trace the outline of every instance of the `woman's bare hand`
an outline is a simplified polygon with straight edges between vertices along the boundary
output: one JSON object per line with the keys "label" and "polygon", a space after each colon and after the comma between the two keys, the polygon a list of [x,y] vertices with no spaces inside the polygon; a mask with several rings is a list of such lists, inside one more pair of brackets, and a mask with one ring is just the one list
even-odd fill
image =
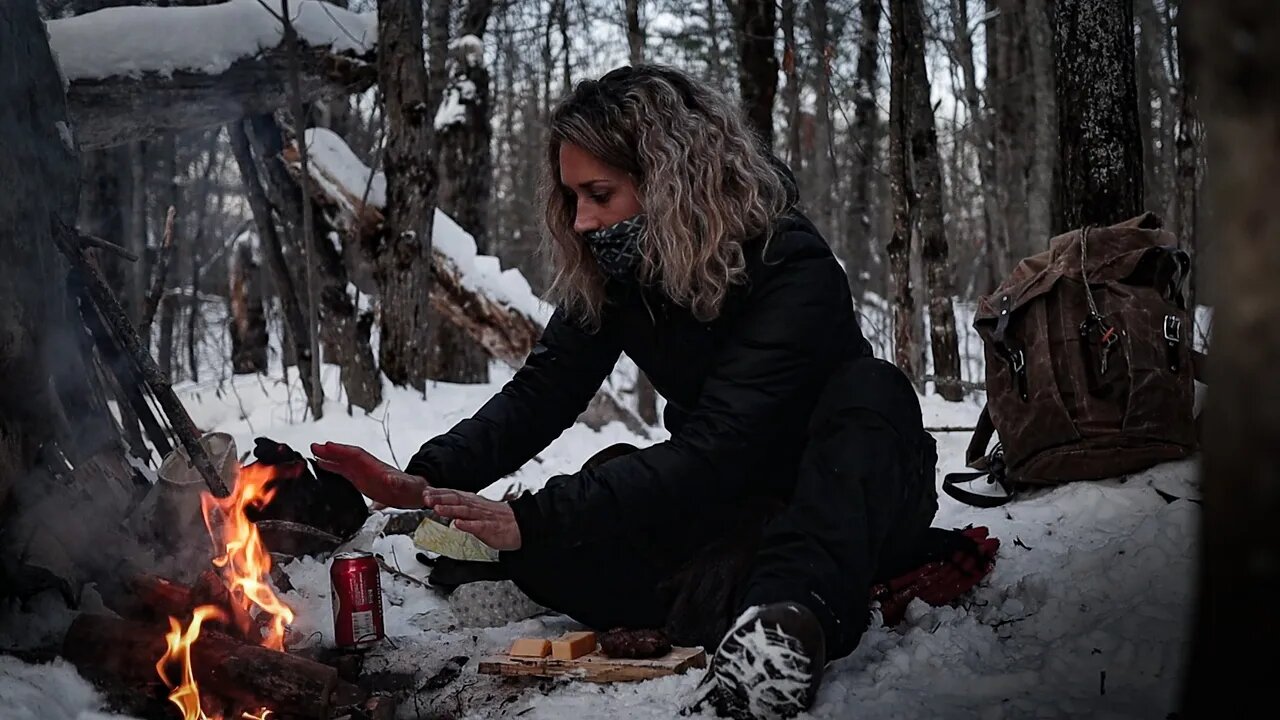
{"label": "woman's bare hand", "polygon": [[443,517],[453,519],[453,527],[473,535],[490,547],[502,551],[518,550],[522,544],[521,532],[509,503],[489,500],[473,493],[446,489],[429,488],[423,493],[422,502]]}
{"label": "woman's bare hand", "polygon": [[406,473],[378,459],[363,449],[356,446],[327,442],[322,444],[313,443],[310,447],[319,467],[342,476],[352,483],[362,494],[377,503],[390,507],[406,509],[423,508],[423,494],[430,486],[426,479]]}

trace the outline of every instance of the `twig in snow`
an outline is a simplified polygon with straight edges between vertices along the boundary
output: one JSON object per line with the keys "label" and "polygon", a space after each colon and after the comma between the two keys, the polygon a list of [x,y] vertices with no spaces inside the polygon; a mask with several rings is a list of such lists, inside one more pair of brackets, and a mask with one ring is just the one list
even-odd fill
{"label": "twig in snow", "polygon": [[380,421],[383,431],[384,437],[392,457],[394,464],[399,468],[399,463],[393,448],[390,436],[389,423],[388,425],[389,415],[389,410],[390,402],[388,399],[387,406]]}

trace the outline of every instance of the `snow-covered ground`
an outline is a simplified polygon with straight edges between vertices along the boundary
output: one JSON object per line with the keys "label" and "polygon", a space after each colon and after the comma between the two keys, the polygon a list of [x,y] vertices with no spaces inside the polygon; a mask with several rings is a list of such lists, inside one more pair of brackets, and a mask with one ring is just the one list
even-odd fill
{"label": "snow-covered ground", "polygon": [[[1199,505],[1191,499],[1166,500],[1155,488],[1183,498],[1195,498],[1195,460],[1169,464],[1121,480],[1078,484],[1032,494],[1000,509],[979,510],[942,498],[936,526],[986,525],[1003,541],[994,572],[959,607],[933,608],[918,603],[898,628],[884,628],[875,622],[855,654],[832,664],[811,717],[869,719],[903,717],[982,718],[1060,717],[1162,718],[1173,709],[1186,642]],[[408,536],[368,537],[372,548],[410,578],[383,573],[389,643],[372,661],[387,670],[414,676],[417,687],[457,655],[470,657],[461,679],[437,693],[425,692],[400,715],[408,718],[428,709],[461,708],[465,717],[580,718],[671,718],[696,683],[697,675],[605,686],[564,682],[544,688],[511,686],[475,673],[475,658],[501,649],[515,636],[556,633],[572,625],[560,616],[542,616],[494,628],[460,628],[446,600],[414,581],[427,577]],[[184,386],[179,390],[199,427],[231,432],[242,452],[253,447],[253,437],[265,435],[305,450],[309,442],[331,440],[359,444],[385,460],[403,465],[420,443],[474,411],[511,372],[495,364],[493,384],[485,386],[431,385],[424,394],[392,388],[376,413],[347,415],[335,368],[325,368],[331,399],[321,422],[302,422],[304,401],[296,382],[290,391],[282,381],[256,377]],[[103,711],[100,699],[63,662],[39,668],[0,658],[0,718],[89,718],[80,711]],[[500,495],[510,481],[536,488],[551,474],[574,469],[594,451],[616,441],[651,443],[663,437],[638,438],[617,423],[598,432],[576,425],[532,463],[489,492]],[[303,558],[283,566],[295,589],[283,597],[298,613],[293,636],[311,644],[332,641],[326,559]],[[953,405],[928,396],[922,400],[929,425],[970,425],[977,416],[980,398]],[[939,476],[961,468],[967,433],[940,433]]]}

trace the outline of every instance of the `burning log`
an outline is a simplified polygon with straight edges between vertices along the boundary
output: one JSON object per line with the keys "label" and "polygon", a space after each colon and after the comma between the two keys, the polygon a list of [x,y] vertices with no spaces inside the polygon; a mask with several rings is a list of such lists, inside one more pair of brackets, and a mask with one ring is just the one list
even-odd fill
{"label": "burning log", "polygon": [[[260,708],[271,708],[273,717],[331,718],[335,709],[357,705],[366,698],[358,688],[340,679],[335,668],[290,654],[244,643],[225,634],[204,630],[190,646],[191,671],[201,694],[253,712]],[[157,661],[168,653],[163,631],[158,625],[84,613],[70,625],[61,652],[87,679],[109,686],[124,686],[144,697],[165,697],[170,691],[157,673]]]}

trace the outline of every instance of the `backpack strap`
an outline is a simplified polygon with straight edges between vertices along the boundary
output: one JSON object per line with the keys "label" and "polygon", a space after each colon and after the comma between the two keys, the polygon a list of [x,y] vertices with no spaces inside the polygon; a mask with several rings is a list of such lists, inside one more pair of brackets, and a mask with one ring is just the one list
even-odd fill
{"label": "backpack strap", "polygon": [[[1005,471],[1002,449],[999,444],[988,454],[987,447],[995,432],[988,408],[985,404],[977,422],[973,436],[966,451],[966,466],[973,468],[973,472],[948,473],[944,477],[942,489],[952,498],[968,505],[983,508],[994,508],[1009,502],[1015,495]],[[965,483],[987,477],[988,484],[998,483],[1005,492],[1004,496],[979,494],[960,487],[960,483]]]}

